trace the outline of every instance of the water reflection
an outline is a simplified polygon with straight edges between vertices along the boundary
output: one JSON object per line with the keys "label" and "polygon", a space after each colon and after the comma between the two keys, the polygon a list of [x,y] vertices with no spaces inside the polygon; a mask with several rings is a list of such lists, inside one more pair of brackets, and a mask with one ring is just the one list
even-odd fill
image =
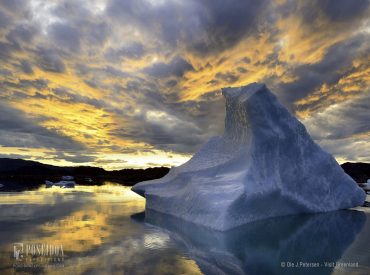
{"label": "water reflection", "polygon": [[[370,224],[367,218],[365,229],[358,234],[366,219],[364,212],[344,211],[315,215],[279,218],[254,223],[226,233],[215,232],[166,216],[151,212],[144,214],[145,200],[125,187],[109,183],[102,186],[77,186],[73,189],[52,188],[21,192],[0,192],[0,274],[13,274],[17,272],[40,274],[115,274],[256,274],[293,274],[340,273],[340,269],[327,268],[320,270],[304,269],[280,269],[280,261],[328,261],[343,260],[342,253],[348,261],[359,260],[361,267],[357,270],[359,275],[369,273],[369,258]],[[25,263],[25,258],[18,261],[14,258],[14,243],[35,244],[62,245],[64,254],[60,266],[54,257],[36,255],[31,261],[39,266],[21,267],[14,264]],[[349,269],[344,269],[343,274],[347,274]]]}
{"label": "water reflection", "polygon": [[[129,216],[144,210],[145,200],[131,192],[129,188],[111,184],[101,186],[78,186],[74,189],[65,190],[58,187],[18,193],[0,193],[0,274],[12,274],[16,272],[35,273],[70,274],[110,274],[114,273],[135,274],[201,274],[194,261],[187,258],[174,244],[169,241],[169,236],[163,231],[132,220]],[[62,259],[45,255],[21,259],[17,261],[14,257],[14,243],[28,244],[62,245],[64,254]]]}
{"label": "water reflection", "polygon": [[[319,214],[288,216],[254,222],[224,233],[207,229],[170,216],[147,210],[145,220],[147,222],[167,230],[172,240],[195,260],[203,273],[208,274],[330,274],[334,271],[334,267],[325,266],[325,262],[331,263],[339,261],[345,250],[349,247],[363,227],[366,220],[366,214],[362,212],[345,210]],[[319,263],[320,267],[288,267],[289,263],[301,265],[300,263]],[[364,268],[369,272],[369,266]]]}

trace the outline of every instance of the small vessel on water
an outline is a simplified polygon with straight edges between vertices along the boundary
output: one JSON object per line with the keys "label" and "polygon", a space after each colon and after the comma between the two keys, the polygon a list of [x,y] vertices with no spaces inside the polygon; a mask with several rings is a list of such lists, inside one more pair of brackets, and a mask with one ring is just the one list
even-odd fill
{"label": "small vessel on water", "polygon": [[368,179],[366,183],[365,182],[364,186],[365,184],[364,189],[367,194],[370,194],[370,179]]}
{"label": "small vessel on water", "polygon": [[359,185],[365,192],[365,193],[369,195],[370,193],[370,179],[368,179],[367,182],[359,183]]}
{"label": "small vessel on water", "polygon": [[58,182],[55,183],[47,180],[45,182],[46,188],[49,188],[53,186],[59,186],[61,188],[74,188],[76,184],[76,183],[73,176],[62,176],[62,180]]}

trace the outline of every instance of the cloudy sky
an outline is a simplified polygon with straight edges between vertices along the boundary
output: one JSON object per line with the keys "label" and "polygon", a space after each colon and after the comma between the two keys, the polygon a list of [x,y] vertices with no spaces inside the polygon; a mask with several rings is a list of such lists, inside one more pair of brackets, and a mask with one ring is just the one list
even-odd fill
{"label": "cloudy sky", "polygon": [[370,161],[370,13],[368,0],[255,0],[28,0],[0,0],[0,157],[25,158],[58,165],[96,165],[110,169],[164,165],[179,165],[188,159],[210,136],[223,134],[224,102],[220,92],[221,87],[243,85],[253,82],[265,82],[287,108],[296,114],[319,144],[334,155],[338,161]]}

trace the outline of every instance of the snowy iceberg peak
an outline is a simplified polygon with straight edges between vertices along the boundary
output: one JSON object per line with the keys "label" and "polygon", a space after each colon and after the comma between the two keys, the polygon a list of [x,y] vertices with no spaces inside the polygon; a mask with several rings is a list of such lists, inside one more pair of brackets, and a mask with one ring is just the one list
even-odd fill
{"label": "snowy iceberg peak", "polygon": [[265,84],[253,83],[243,87],[233,88],[226,88],[222,89],[222,93],[226,100],[226,110],[224,138],[235,143],[248,143],[255,136],[262,137],[265,139],[278,137],[283,138],[295,128],[301,132],[307,134],[304,126],[280,103],[275,95],[267,88]]}
{"label": "snowy iceberg peak", "polygon": [[265,84],[256,83],[252,83],[246,86],[233,88],[231,87],[224,88],[222,89],[222,93],[226,100],[229,101],[237,101],[242,102],[246,100],[251,96],[258,92],[264,91],[268,89],[267,88]]}

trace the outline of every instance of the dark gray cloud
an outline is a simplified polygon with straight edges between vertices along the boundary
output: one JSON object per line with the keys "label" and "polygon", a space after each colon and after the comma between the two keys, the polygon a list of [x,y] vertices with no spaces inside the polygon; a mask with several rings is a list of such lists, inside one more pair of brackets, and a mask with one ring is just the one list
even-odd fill
{"label": "dark gray cloud", "polygon": [[227,83],[232,83],[238,80],[239,78],[239,76],[230,72],[224,73],[220,73],[220,72],[215,75],[216,79],[221,80]]}
{"label": "dark gray cloud", "polygon": [[[314,0],[310,1],[300,0],[289,0],[276,8],[275,13],[283,19],[293,15],[300,19],[302,26],[302,30],[308,34],[311,32],[319,32],[333,30],[336,32],[340,31],[345,32],[350,32],[353,28],[355,26],[361,25],[362,20],[368,15],[369,9],[369,0]],[[346,25],[337,25],[344,23]]]}
{"label": "dark gray cloud", "polygon": [[310,117],[302,121],[314,139],[326,150],[337,157],[347,161],[357,161],[370,162],[369,150],[368,150],[370,139],[370,108],[368,107],[370,103],[370,95],[368,90],[364,93],[360,94],[353,98],[344,102],[332,105],[325,109],[315,113]]}
{"label": "dark gray cloud", "polygon": [[4,4],[6,2],[0,3],[0,59],[7,60],[12,58],[14,53],[23,51],[23,46],[29,46],[32,41],[33,37],[37,34],[37,29],[31,24],[27,23],[27,16],[22,13],[22,9],[19,10],[19,14],[15,9],[15,14],[10,13],[8,9],[5,9],[3,5],[10,9],[13,7],[10,3]]}
{"label": "dark gray cloud", "polygon": [[69,50],[70,51],[79,51],[80,49],[80,33],[78,29],[67,24],[63,23],[57,23],[52,25],[51,25],[48,30],[51,37],[55,42],[58,47],[64,48]]}
{"label": "dark gray cloud", "polygon": [[43,48],[39,48],[37,52],[38,58],[38,64],[37,64],[41,69],[45,71],[61,73],[65,72],[66,68],[63,62],[58,53],[55,52],[55,51]]}
{"label": "dark gray cloud", "polygon": [[359,138],[353,137],[349,138],[335,140],[323,140],[319,141],[320,146],[324,148],[327,151],[334,155],[336,157],[341,159],[337,161],[341,163],[349,161],[352,162],[370,162],[370,158],[368,152],[368,147],[370,142],[370,138]]}
{"label": "dark gray cloud", "polygon": [[151,5],[143,0],[110,0],[107,9],[107,14],[116,20],[128,24],[132,24],[140,27],[143,31],[161,38],[161,40],[172,47],[184,44],[193,51],[200,54],[208,54],[224,50],[234,45],[250,33],[256,32],[257,22],[263,12],[265,4],[270,1],[232,0],[227,2],[220,0],[188,1],[184,4],[183,2],[168,1],[163,5]]}
{"label": "dark gray cloud", "polygon": [[32,87],[39,90],[42,90],[48,87],[48,81],[44,79],[41,78],[32,80],[21,79],[17,85],[17,87],[19,87],[27,89],[30,87]]}
{"label": "dark gray cloud", "polygon": [[[192,153],[198,149],[200,145],[206,141],[212,136],[222,134],[223,129],[224,109],[224,102],[218,91],[206,94],[196,101],[177,102],[176,97],[171,99],[171,94],[167,97],[160,93],[151,91],[146,94],[141,101],[142,105],[134,107],[141,109],[140,113],[130,116],[129,123],[125,124],[123,129],[119,127],[109,134],[126,139],[132,139],[149,144],[155,148],[158,149],[183,153]],[[125,117],[129,116],[130,111],[126,109],[127,113],[121,114]]]}
{"label": "dark gray cloud", "polygon": [[7,40],[12,43],[15,44],[19,44],[23,42],[26,43],[31,43],[34,36],[38,33],[37,29],[33,26],[24,24],[21,24],[16,26],[11,30],[9,32],[6,36]]}
{"label": "dark gray cloud", "polygon": [[169,124],[166,120],[161,123],[152,121],[144,115],[142,118],[136,118],[136,127],[143,127],[145,131],[138,130],[134,127],[120,129],[110,132],[114,136],[126,139],[133,139],[150,145],[157,149],[187,153],[192,152],[205,140],[202,137],[202,131],[189,123],[185,121],[177,120],[178,125]]}
{"label": "dark gray cloud", "polygon": [[52,99],[56,99],[63,102],[76,104],[79,103],[84,103],[95,107],[96,108],[100,109],[107,106],[107,105],[103,100],[99,100],[97,99],[84,96],[76,92],[63,87],[61,87],[53,89],[53,95],[49,95],[48,98]]}
{"label": "dark gray cloud", "polygon": [[91,17],[92,15],[87,4],[82,1],[78,1],[60,0],[61,1],[56,1],[55,5],[53,6],[51,14],[60,18],[64,18],[68,21],[81,20],[85,20]]}
{"label": "dark gray cloud", "polygon": [[50,36],[58,46],[60,46],[67,50],[74,52],[79,50],[85,44],[90,48],[103,46],[110,34],[110,27],[106,20],[93,14],[87,5],[81,1],[59,1],[52,10],[52,14],[57,17],[62,19],[62,23],[57,23],[50,26]]}
{"label": "dark gray cloud", "polygon": [[246,64],[250,64],[251,63],[251,59],[247,57],[245,57],[241,59],[242,62]]}
{"label": "dark gray cloud", "polygon": [[338,83],[339,80],[352,70],[352,61],[356,58],[363,56],[366,56],[369,50],[368,41],[368,37],[364,35],[358,35],[350,39],[339,42],[330,47],[323,58],[318,63],[302,65],[293,69],[292,73],[297,79],[292,82],[284,84],[278,84],[277,90],[285,103],[289,105],[298,100],[303,98],[320,87],[324,84],[328,84],[330,85]]}
{"label": "dark gray cloud", "polygon": [[251,1],[253,0],[246,1],[234,0],[230,1],[216,0],[206,0],[201,2],[205,10],[205,14],[199,14],[200,19],[204,16],[205,20],[202,21],[202,26],[205,31],[205,38],[192,44],[189,44],[189,48],[193,49],[197,52],[203,54],[207,54],[211,52],[223,50],[230,48],[243,39],[247,35],[253,35],[257,34],[259,19],[267,20],[263,13],[267,5],[271,1]]}
{"label": "dark gray cloud", "polygon": [[324,13],[328,16],[330,20],[337,21],[344,21],[351,20],[357,18],[361,15],[365,14],[365,13],[369,6],[369,0],[319,0],[318,2]]}
{"label": "dark gray cloud", "polygon": [[94,22],[92,23],[86,23],[87,28],[86,26],[85,34],[87,43],[91,45],[97,46],[101,46],[106,42],[108,38],[110,33],[110,29],[109,25],[105,22]]}
{"label": "dark gray cloud", "polygon": [[28,6],[27,0],[1,0],[0,3],[0,5],[8,11],[13,13],[17,13],[26,9]]}
{"label": "dark gray cloud", "polygon": [[177,85],[178,82],[175,80],[173,79],[166,82],[166,87],[170,87],[171,88]]}
{"label": "dark gray cloud", "polygon": [[0,69],[0,75],[5,76],[12,76],[12,74],[13,76],[12,71],[5,69]]}
{"label": "dark gray cloud", "polygon": [[189,71],[194,70],[193,66],[187,61],[182,58],[183,57],[175,56],[169,63],[159,62],[156,63],[151,66],[144,69],[143,72],[154,77],[158,77],[159,78],[173,76],[182,77],[185,73]]}
{"label": "dark gray cloud", "polygon": [[96,157],[88,154],[89,153],[83,152],[77,152],[77,154],[68,154],[68,155],[63,152],[60,151],[59,153],[58,151],[54,157],[53,155],[54,159],[58,160],[62,159],[66,161],[78,164],[84,163],[93,162],[96,160]]}
{"label": "dark gray cloud", "polygon": [[39,78],[31,80],[23,79],[14,82],[5,80],[6,81],[0,81],[0,85],[2,89],[3,94],[0,93],[0,98],[4,96],[4,100],[9,98],[7,98],[8,95],[12,95],[12,99],[15,100],[22,98],[22,99],[27,98],[32,96],[29,92],[31,88],[33,88],[40,91],[48,88],[48,81],[47,81],[43,79]]}
{"label": "dark gray cloud", "polygon": [[32,66],[31,66],[30,62],[29,62],[26,60],[21,60],[20,62],[20,66],[22,71],[27,74],[32,74],[33,72]]}
{"label": "dark gray cloud", "polygon": [[13,53],[17,50],[13,47],[13,45],[7,42],[1,42],[0,40],[0,61],[1,59],[5,61],[11,58]]}
{"label": "dark gray cloud", "polygon": [[6,105],[3,101],[0,104],[0,144],[5,147],[14,147],[37,148],[45,148],[69,151],[83,150],[86,147],[66,136],[38,125],[38,123],[45,119],[41,117],[37,118],[26,117],[23,113]]}
{"label": "dark gray cloud", "polygon": [[6,154],[0,153],[0,158],[5,158],[20,159],[28,159],[29,157],[28,155],[22,154]]}
{"label": "dark gray cloud", "polygon": [[9,16],[5,13],[0,10],[0,28],[5,28],[9,26],[12,21],[10,16]]}
{"label": "dark gray cloud", "polygon": [[331,140],[348,138],[354,135],[366,134],[370,137],[370,95],[368,92],[356,96],[353,98],[344,102],[332,105],[325,109],[314,114],[309,118],[304,121],[310,132],[316,140],[328,139]]}
{"label": "dark gray cloud", "polygon": [[237,69],[239,73],[244,74],[248,72],[248,70],[243,67],[238,67]]}
{"label": "dark gray cloud", "polygon": [[108,49],[105,54],[106,58],[111,61],[119,61],[124,58],[131,59],[140,59],[145,53],[145,49],[143,44],[138,42],[134,42],[128,45],[117,49],[111,48]]}

